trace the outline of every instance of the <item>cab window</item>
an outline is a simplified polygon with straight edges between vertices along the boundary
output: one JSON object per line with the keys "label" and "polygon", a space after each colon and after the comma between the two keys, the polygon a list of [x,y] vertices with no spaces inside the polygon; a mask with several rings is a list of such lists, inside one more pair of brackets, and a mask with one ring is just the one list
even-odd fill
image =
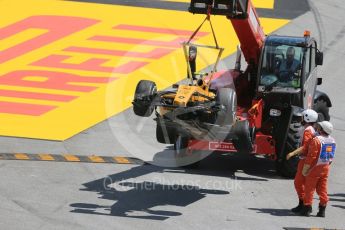
{"label": "cab window", "polygon": [[266,86],[271,85],[277,87],[291,87],[296,88],[300,86],[300,82],[302,65],[304,52],[303,48],[295,46],[282,44],[278,45],[266,45],[263,55],[262,60],[261,72],[260,81],[260,85]]}

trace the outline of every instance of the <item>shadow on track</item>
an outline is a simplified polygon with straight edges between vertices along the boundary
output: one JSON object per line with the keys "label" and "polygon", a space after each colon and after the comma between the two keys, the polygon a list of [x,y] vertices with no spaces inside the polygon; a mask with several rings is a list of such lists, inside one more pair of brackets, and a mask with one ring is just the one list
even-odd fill
{"label": "shadow on track", "polygon": [[148,165],[141,165],[120,173],[114,174],[101,179],[85,183],[82,191],[96,192],[100,195],[99,198],[102,199],[117,201],[111,206],[103,206],[95,204],[81,203],[76,203],[69,205],[74,208],[71,212],[78,213],[104,215],[136,218],[158,220],[164,220],[172,216],[183,215],[179,212],[160,210],[154,210],[155,207],[168,205],[184,207],[203,198],[208,194],[221,195],[230,194],[226,191],[207,189],[202,189],[196,186],[175,184],[163,184],[154,182],[146,181],[138,183],[128,182],[122,182],[125,180],[131,179],[155,172],[159,172],[163,173],[164,169],[156,166]]}
{"label": "shadow on track", "polygon": [[[297,216],[288,209],[280,209],[262,208],[249,208],[249,210],[253,210],[258,212],[256,213],[262,213],[269,214],[273,216]],[[337,194],[329,194],[330,198],[330,201],[336,201],[345,202],[345,194],[339,193]],[[345,209],[345,206],[341,205],[331,205],[334,207]],[[344,199],[333,198],[331,197],[341,197]]]}
{"label": "shadow on track", "polygon": [[[330,201],[335,202],[345,202],[345,194],[343,193],[337,193],[333,194],[329,194],[330,200]],[[343,205],[332,204],[332,206],[338,208],[345,209],[345,206]]]}
{"label": "shadow on track", "polygon": [[341,205],[332,205],[333,207],[342,208],[340,209],[345,209],[345,206]]}
{"label": "shadow on track", "polygon": [[268,214],[269,214],[273,216],[296,216],[296,214],[292,213],[290,210],[286,209],[280,209],[264,208],[249,208],[249,210],[257,211],[257,213],[263,214],[261,213]]}
{"label": "shadow on track", "polygon": [[330,200],[330,201],[334,201],[345,202],[345,194],[343,193],[338,193],[334,194],[329,194]]}
{"label": "shadow on track", "polygon": [[182,215],[180,212],[163,210],[158,210],[154,207],[163,206],[175,206],[184,207],[201,199],[210,194],[219,195],[230,194],[226,191],[203,189],[193,186],[187,186],[174,184],[172,185],[167,185],[145,181],[146,182],[137,183],[127,182],[119,183],[118,185],[131,188],[126,191],[120,191],[116,188],[106,188],[103,190],[96,184],[88,183],[86,191],[97,191],[101,199],[113,200],[117,202],[111,206],[101,206],[93,204],[77,203],[70,205],[75,209],[71,212],[80,213],[115,216],[156,220],[164,220],[170,217]]}
{"label": "shadow on track", "polygon": [[[186,171],[176,171],[176,173],[180,173],[195,174],[222,177],[235,178],[239,180],[267,181],[269,179],[284,179],[276,175],[275,166],[274,161],[268,159],[255,157],[255,156],[247,154],[230,154],[218,152],[214,152],[202,160],[197,168],[187,166],[182,168]],[[171,156],[173,151],[169,147],[162,152],[158,152],[154,157],[152,164],[155,165],[159,165],[159,163],[168,160],[173,161],[174,156]],[[243,173],[241,174],[246,174],[246,176],[239,176],[235,174],[239,172]]]}
{"label": "shadow on track", "polygon": [[[202,161],[198,169],[160,167],[158,166],[147,164],[136,166],[124,171],[96,180],[84,183],[80,191],[96,192],[100,199],[115,201],[113,205],[108,206],[86,203],[76,203],[69,205],[73,208],[71,212],[78,213],[101,215],[158,220],[164,220],[174,216],[183,215],[179,212],[173,211],[176,207],[184,207],[200,200],[209,195],[228,195],[230,192],[226,190],[208,189],[201,188],[198,186],[185,184],[183,180],[177,183],[172,179],[173,183],[165,182],[160,181],[160,177],[150,177],[150,180],[139,181],[135,179],[153,173],[161,173],[185,174],[202,175],[214,177],[216,181],[217,177],[229,178],[229,182],[237,182],[235,180],[266,181],[270,178],[277,178],[274,169],[274,163],[266,159],[260,159],[248,156],[224,156],[220,154],[213,154]],[[155,157],[159,157],[164,152],[157,153]],[[240,176],[235,174],[240,171]],[[161,206],[166,206],[161,211]],[[178,174],[175,178],[180,178]]]}

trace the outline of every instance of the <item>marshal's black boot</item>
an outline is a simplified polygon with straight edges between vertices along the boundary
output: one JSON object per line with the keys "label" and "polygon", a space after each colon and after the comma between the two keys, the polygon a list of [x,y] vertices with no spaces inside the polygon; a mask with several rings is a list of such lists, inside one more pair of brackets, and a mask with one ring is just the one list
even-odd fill
{"label": "marshal's black boot", "polygon": [[317,214],[317,217],[325,217],[325,212],[326,206],[323,206],[319,205],[319,210]]}
{"label": "marshal's black boot", "polygon": [[312,212],[312,206],[310,205],[304,205],[300,213],[301,216],[304,216],[309,217]]}
{"label": "marshal's black boot", "polygon": [[303,200],[300,199],[299,202],[299,204],[295,207],[291,209],[292,212],[297,213],[301,212],[301,211],[303,207]]}

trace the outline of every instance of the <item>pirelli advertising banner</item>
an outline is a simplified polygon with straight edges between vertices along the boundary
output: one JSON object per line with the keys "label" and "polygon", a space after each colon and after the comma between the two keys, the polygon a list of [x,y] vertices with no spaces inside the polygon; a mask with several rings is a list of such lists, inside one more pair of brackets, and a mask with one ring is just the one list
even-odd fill
{"label": "pirelli advertising banner", "polygon": [[[154,80],[160,90],[186,77],[186,65],[180,43],[186,41],[203,19],[203,15],[193,15],[188,12],[123,6],[53,0],[0,0],[0,135],[55,140],[64,140],[130,107],[136,85],[140,79]],[[225,17],[213,17],[213,21],[220,45],[226,48],[224,58],[235,51],[238,41],[230,23]],[[260,18],[265,32],[269,33],[286,24],[288,20]],[[213,43],[212,33],[206,27],[195,37],[195,42],[203,44]],[[212,64],[216,54],[209,53],[202,56],[197,68],[202,69]],[[225,63],[230,67],[234,63]]]}

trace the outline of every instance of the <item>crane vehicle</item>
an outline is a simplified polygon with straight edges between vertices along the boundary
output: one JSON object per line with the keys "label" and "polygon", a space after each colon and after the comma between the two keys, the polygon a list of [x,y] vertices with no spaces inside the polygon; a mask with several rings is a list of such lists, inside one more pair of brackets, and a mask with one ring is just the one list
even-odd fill
{"label": "crane vehicle", "polygon": [[330,120],[329,109],[332,105],[328,96],[324,93],[317,90],[317,85],[322,84],[322,78],[317,77],[317,67],[323,63],[323,54],[318,48],[316,40],[310,36],[310,31],[305,31],[304,35],[299,37],[293,36],[271,35],[265,36],[256,11],[251,0],[191,0],[189,11],[194,14],[207,14],[205,21],[210,21],[210,15],[223,15],[230,21],[238,37],[241,51],[247,64],[245,71],[240,69],[241,52],[237,53],[235,69],[217,71],[217,64],[224,49],[219,47],[215,38],[216,45],[207,48],[219,50],[219,55],[211,72],[207,75],[196,73],[196,58],[199,45],[191,43],[191,39],[183,44],[188,68],[188,77],[191,83],[185,84],[173,85],[172,89],[158,92],[154,82],[142,79],[137,86],[133,103],[134,113],[140,116],[149,116],[155,111],[157,124],[156,131],[156,137],[158,142],[174,145],[177,157],[191,154],[197,150],[228,152],[246,152],[251,154],[268,156],[276,161],[276,168],[278,173],[287,177],[292,177],[296,171],[297,159],[286,160],[286,154],[298,147],[301,140],[301,111],[308,108],[312,108],[318,112],[320,120]]}

